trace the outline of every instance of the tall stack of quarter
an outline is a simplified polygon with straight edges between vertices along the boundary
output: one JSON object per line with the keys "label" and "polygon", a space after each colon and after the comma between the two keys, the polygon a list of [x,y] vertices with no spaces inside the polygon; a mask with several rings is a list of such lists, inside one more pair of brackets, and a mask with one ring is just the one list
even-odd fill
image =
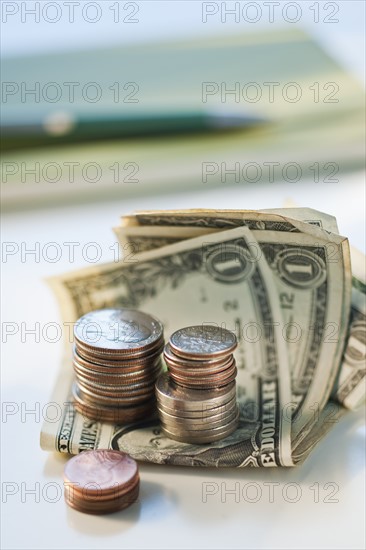
{"label": "tall stack of quarter", "polygon": [[239,412],[236,400],[236,387],[235,380],[237,371],[233,355],[237,342],[235,335],[226,329],[203,325],[186,327],[173,333],[168,344],[164,347],[164,357],[169,372],[160,375],[156,384],[156,393],[159,417],[165,434],[172,439],[189,443],[208,443],[217,441],[231,434],[238,426]]}
{"label": "tall stack of quarter", "polygon": [[139,475],[137,463],[125,453],[119,451],[98,449],[100,450],[85,451],[73,457],[66,463],[64,471],[65,500],[69,506],[81,512],[92,514],[103,514],[115,512],[124,509],[137,500],[139,492]]}
{"label": "tall stack of quarter", "polygon": [[154,386],[157,378],[161,372],[162,366],[160,357],[164,344],[162,324],[152,316],[135,310],[123,309],[105,309],[91,312],[80,318],[74,326],[75,343],[73,361],[75,380],[72,390],[75,408],[84,415],[93,419],[116,423],[127,423],[136,421],[155,411]]}

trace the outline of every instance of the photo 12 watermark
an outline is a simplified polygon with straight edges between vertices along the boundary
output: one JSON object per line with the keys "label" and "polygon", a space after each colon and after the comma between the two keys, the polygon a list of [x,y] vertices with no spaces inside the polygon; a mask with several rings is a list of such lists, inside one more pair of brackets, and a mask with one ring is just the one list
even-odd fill
{"label": "photo 12 watermark", "polygon": [[223,162],[206,161],[202,162],[201,173],[201,179],[204,184],[219,180],[222,184],[245,183],[274,183],[280,181],[284,181],[288,183],[297,183],[304,179],[309,182],[330,184],[339,182],[338,175],[340,171],[340,167],[338,163],[334,161],[321,162],[317,161],[305,164],[295,161],[290,161],[283,163],[276,161],[264,161],[260,162],[252,161],[238,161]]}
{"label": "photo 12 watermark", "polygon": [[341,89],[338,83],[333,81],[325,82],[316,81],[306,86],[302,83],[294,81],[285,82],[273,81],[257,82],[253,81],[249,82],[234,81],[230,82],[202,82],[201,93],[201,99],[204,104],[210,103],[213,99],[218,100],[222,103],[234,103],[238,104],[243,103],[256,104],[260,102],[266,102],[272,104],[278,102],[283,102],[293,104],[298,104],[302,101],[307,103],[310,101],[316,104],[320,103],[327,104],[338,104]]}
{"label": "photo 12 watermark", "polygon": [[[39,424],[45,422],[52,424],[56,424],[69,414],[73,419],[75,412],[72,401],[58,402],[53,401],[47,402],[5,401],[1,403],[1,423],[26,424],[26,423]],[[334,401],[328,403],[326,413],[321,407],[319,402],[310,402],[304,410],[297,410],[297,402],[292,401],[284,404],[278,409],[267,407],[267,414],[270,415],[275,412],[282,417],[282,422],[293,426],[300,421],[302,415],[306,415],[313,423],[318,422],[321,416],[323,426],[337,424],[339,420],[339,411],[343,409],[340,404]],[[262,404],[254,401],[243,401],[239,391],[237,398],[240,408],[241,419],[251,422],[258,421],[262,415]],[[90,431],[93,426],[98,427],[99,417],[98,405],[94,406],[96,418],[92,419],[87,415],[80,413],[86,423],[85,427]],[[202,422],[206,421],[208,416],[212,413],[211,405],[202,404],[196,418]],[[224,414],[231,408],[229,403],[217,407],[217,413]],[[97,443],[93,438],[93,446]]]}
{"label": "photo 12 watermark", "polygon": [[44,162],[8,161],[4,160],[1,164],[0,169],[0,177],[1,183],[11,185],[16,178],[17,183],[24,184],[33,184],[37,183],[48,184],[53,184],[61,182],[64,184],[95,184],[104,181],[110,183],[137,184],[140,182],[139,177],[140,167],[138,163],[134,161],[121,162],[117,161],[109,165],[104,165],[94,161],[85,162],[73,161],[65,161],[61,162],[55,161]]}
{"label": "photo 12 watermark", "polygon": [[144,2],[126,1],[117,0],[113,1],[106,0],[98,1],[78,1],[74,0],[64,1],[27,1],[1,1],[1,20],[3,24],[14,21],[25,24],[44,23],[53,25],[66,22],[71,24],[86,23],[94,25],[102,21],[117,24],[138,24],[140,21],[141,9]]}
{"label": "photo 12 watermark", "polygon": [[255,1],[202,2],[201,13],[201,21],[206,24],[215,23],[219,22],[223,24],[229,23],[244,24],[269,23],[295,24],[305,20],[315,23],[336,24],[340,22],[340,4],[337,2],[329,2],[309,1],[305,0],[300,2],[278,1],[265,1],[261,2]]}
{"label": "photo 12 watermark", "polygon": [[[23,504],[38,504],[43,503],[52,504],[56,504],[60,501],[67,495],[68,503],[79,500],[82,495],[83,501],[90,502],[98,502],[103,493],[103,487],[97,482],[91,481],[82,485],[76,481],[70,482],[66,481],[62,483],[51,481],[44,483],[37,481],[3,481],[1,484],[1,502],[4,504],[15,502]],[[121,486],[117,482],[109,487],[108,497],[108,501],[119,500]],[[138,501],[135,494],[129,501],[129,496],[126,495],[125,502],[126,504]]]}
{"label": "photo 12 watermark", "polygon": [[[139,103],[140,86],[137,82],[131,81],[97,82],[99,81],[64,81],[60,82],[54,81],[45,82],[35,81],[2,81],[1,88],[1,103],[6,104],[18,103],[25,104],[47,104],[54,105],[61,102],[63,105],[72,104],[96,104],[100,102],[112,102],[116,104],[122,103],[127,104],[134,104]],[[59,124],[63,121],[61,117],[62,113],[56,113],[45,120],[45,124],[51,130],[53,125]]]}
{"label": "photo 12 watermark", "polygon": [[17,263],[24,264],[28,263],[37,264],[41,263],[50,264],[63,263],[74,264],[80,261],[89,264],[94,264],[104,261],[129,264],[133,264],[138,262],[138,258],[136,257],[137,249],[133,247],[133,243],[129,242],[122,245],[116,241],[107,247],[95,241],[66,241],[62,242],[50,241],[46,242],[34,241],[3,241],[1,249],[1,263],[6,264],[10,263],[12,264]]}
{"label": "photo 12 watermark", "polygon": [[269,503],[273,504],[284,503],[296,504],[302,501],[311,499],[313,503],[324,503],[335,504],[339,503],[339,498],[340,486],[335,482],[329,482],[323,483],[315,482],[310,485],[303,485],[296,482],[281,483],[279,482],[263,482],[259,483],[254,481],[246,482],[232,482],[224,481],[220,482],[210,481],[203,481],[201,487],[202,503],[211,505],[216,502],[224,504],[228,503],[233,504],[248,503],[252,504],[263,503]]}

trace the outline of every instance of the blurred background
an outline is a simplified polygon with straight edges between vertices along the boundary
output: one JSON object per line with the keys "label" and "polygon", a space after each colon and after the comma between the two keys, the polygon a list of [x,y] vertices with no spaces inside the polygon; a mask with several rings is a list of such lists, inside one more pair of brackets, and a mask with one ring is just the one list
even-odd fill
{"label": "blurred background", "polygon": [[[222,205],[222,193],[228,207],[248,208],[253,196],[261,199],[254,207],[281,206],[286,199],[306,201],[307,195],[315,208],[326,208],[321,196],[349,196],[350,188],[346,181],[361,181],[364,164],[364,2],[179,2],[129,2],[104,0],[100,2],[2,2],[2,202],[4,211],[117,200],[122,214],[125,199],[138,198],[137,207],[144,209],[153,196],[166,197],[173,192],[188,198],[189,206],[208,206],[214,206],[213,189]],[[314,185],[319,197],[305,191]],[[352,187],[358,195],[362,188]]]}
{"label": "blurred background", "polygon": [[[2,350],[2,393],[4,401],[45,404],[50,397],[63,352],[62,341],[43,338],[42,329],[61,319],[54,296],[44,281],[45,277],[115,259],[118,246],[112,228],[123,214],[144,209],[215,208],[261,209],[294,205],[315,208],[336,216],[340,231],[358,248],[365,252],[365,171],[364,162],[365,2],[361,1],[236,2],[83,0],[73,1],[1,1],[1,110],[2,158],[1,162],[2,320],[15,328]],[[333,525],[348,526],[330,543],[329,525],[314,506],[312,529],[299,529],[287,514],[268,512],[276,521],[263,535],[271,538],[270,547],[292,548],[300,531],[303,547],[309,546],[311,533],[316,533],[320,547],[356,548],[363,537],[362,494],[357,473],[360,469],[358,447],[347,455],[349,474],[329,464],[327,452],[317,461],[324,469],[323,481],[338,480],[343,499],[336,515],[332,504]],[[15,416],[1,428],[6,442],[2,465],[5,479],[43,480],[58,479],[62,466],[38,448],[40,421],[25,425]],[[90,532],[90,523],[73,525],[68,517],[68,529],[59,529],[59,516],[44,505],[42,529],[33,529],[39,519],[39,506],[24,508],[7,505],[5,548],[47,548],[56,531],[54,547],[77,547],[74,538]],[[153,520],[160,515],[174,529],[169,503],[163,498],[159,508],[146,519]],[[248,521],[244,531],[253,547],[258,535],[255,522]],[[315,479],[310,467],[291,478],[311,485]],[[241,541],[243,512],[237,507],[237,538]],[[296,518],[308,517],[308,510],[293,509]],[[88,548],[100,545],[100,539],[88,537]],[[333,444],[335,454],[339,454],[338,431]],[[112,535],[120,526],[107,524]],[[25,529],[18,529],[20,512]]]}
{"label": "blurred background", "polygon": [[[17,291],[4,296],[3,306],[13,310],[18,299],[21,317],[26,303],[32,320],[40,299],[48,318],[53,301],[41,278],[95,263],[113,260],[118,246],[112,230],[121,216],[135,210],[173,208],[228,208],[251,209],[306,206],[336,215],[341,233],[349,236],[352,244],[365,251],[365,127],[364,83],[365,79],[365,3],[361,1],[242,2],[156,1],[8,1],[1,2],[1,60],[2,72],[1,121],[1,150],[2,239],[6,244],[2,279]],[[85,243],[96,242],[98,254],[85,254]],[[47,254],[49,241],[57,244],[54,254]],[[26,269],[28,286],[19,294]],[[79,243],[70,257],[68,242]]]}
{"label": "blurred background", "polygon": [[[364,1],[302,2],[96,1],[8,1],[1,2],[1,45],[2,87],[1,108],[2,158],[1,162],[3,318],[15,322],[46,323],[60,318],[54,298],[44,281],[47,276],[115,259],[119,247],[112,229],[123,214],[143,209],[216,208],[258,209],[291,206],[311,207],[336,216],[341,234],[347,235],[353,245],[365,252],[365,178],[364,157],[365,5]],[[27,352],[34,360],[34,372],[29,371],[29,384],[34,384],[33,373],[42,375],[46,400],[51,391],[54,374],[48,367],[51,352],[56,369],[62,350],[61,342],[42,344],[27,340]],[[24,354],[20,331],[8,342],[4,355],[8,379],[18,386],[18,366]]]}

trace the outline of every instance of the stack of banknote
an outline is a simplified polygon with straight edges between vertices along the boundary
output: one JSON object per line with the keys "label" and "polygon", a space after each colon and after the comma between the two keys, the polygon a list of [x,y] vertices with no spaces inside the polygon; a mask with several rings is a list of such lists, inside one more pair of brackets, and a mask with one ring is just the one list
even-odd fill
{"label": "stack of banknote", "polygon": [[109,307],[135,308],[157,316],[163,323],[166,337],[183,326],[198,325],[218,326],[234,332],[238,341],[235,357],[237,368],[237,399],[240,411],[239,425],[233,434],[217,442],[203,445],[182,443],[169,439],[161,429],[157,418],[148,418],[140,424],[121,426],[89,421],[74,411],[70,394],[72,383],[71,351],[67,350],[53,399],[63,407],[59,422],[44,422],[40,443],[44,449],[75,453],[98,447],[125,450],[135,459],[160,463],[207,466],[291,466],[303,460],[315,445],[348,409],[356,408],[365,401],[366,290],[364,255],[350,248],[347,238],[339,236],[335,217],[307,208],[257,211],[224,210],[146,211],[124,216],[115,231],[124,256],[118,261],[53,278],[50,282],[58,297],[65,321],[72,321],[89,311]]}

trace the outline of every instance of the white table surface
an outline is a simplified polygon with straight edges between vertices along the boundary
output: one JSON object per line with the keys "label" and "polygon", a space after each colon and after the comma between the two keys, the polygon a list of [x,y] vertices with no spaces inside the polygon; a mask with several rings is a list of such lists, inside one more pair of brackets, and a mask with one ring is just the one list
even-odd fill
{"label": "white table surface", "polygon": [[[56,300],[44,282],[44,277],[87,265],[79,252],[71,266],[65,248],[59,262],[36,261],[29,255],[23,263],[19,253],[2,263],[2,323],[16,322],[20,330],[2,346],[2,370],[1,387],[3,403],[13,404],[15,414],[2,418],[1,430],[2,520],[2,549],[58,549],[167,548],[356,549],[365,547],[365,410],[349,414],[330,432],[301,467],[266,471],[262,469],[195,469],[141,464],[141,491],[138,503],[123,512],[105,517],[83,515],[67,507],[62,498],[62,472],[66,457],[41,451],[39,444],[43,406],[49,401],[61,359],[62,343],[36,342],[30,334],[22,342],[21,323],[28,329],[39,322],[41,329],[47,322],[61,322]],[[163,208],[262,208],[281,207],[286,199],[336,215],[341,233],[347,235],[355,246],[365,251],[365,200],[364,173],[341,177],[338,184],[299,183],[222,188],[218,190],[160,197],[147,197],[87,205],[9,213],[2,216],[2,242],[15,242],[22,249],[50,243],[80,242],[80,248],[92,240],[103,248],[102,262],[112,258],[110,247],[116,241],[110,227],[118,223],[119,216],[134,209]],[[86,24],[79,17],[73,25],[63,18],[58,24],[33,23],[29,17],[25,25],[17,15],[3,25],[2,53],[10,55],[116,43],[231,32],[251,32],[262,26],[230,21],[224,25],[215,17],[205,26],[201,19],[201,2],[146,2],[140,2],[140,25],[111,25],[106,15],[95,25]],[[363,80],[364,74],[364,19],[365,5],[363,1],[339,1],[340,21],[334,25],[312,23],[311,1],[302,0],[303,16],[298,25],[314,34],[332,54]],[[263,20],[263,27],[287,26],[278,18],[274,26]],[[203,494],[206,488],[218,491],[204,501]],[[239,490],[239,499],[233,494],[225,496],[225,488]],[[110,14],[103,0],[104,14]]]}
{"label": "white table surface", "polygon": [[[138,503],[123,512],[105,517],[87,516],[68,508],[61,494],[64,456],[42,452],[38,444],[43,414],[25,413],[29,409],[41,410],[50,398],[61,357],[62,343],[36,342],[31,334],[22,342],[21,332],[9,338],[2,351],[2,392],[4,402],[12,402],[19,410],[2,421],[2,547],[8,549],[38,549],[181,548],[261,548],[265,549],[306,548],[352,549],[364,547],[365,477],[365,410],[349,414],[338,424],[301,467],[266,471],[259,469],[195,469],[141,464],[141,493]],[[45,243],[77,241],[83,244],[93,241],[98,242],[105,252],[101,261],[112,259],[110,247],[115,241],[111,228],[122,214],[137,208],[217,207],[226,208],[280,207],[285,199],[290,198],[300,205],[323,209],[337,216],[341,232],[350,237],[351,242],[364,251],[364,173],[341,177],[338,184],[319,185],[309,182],[295,185],[285,184],[223,188],[215,191],[159,197],[147,197],[125,201],[10,213],[2,217],[2,238],[4,242],[25,243],[29,249],[38,241],[42,250]],[[2,322],[26,323],[27,329],[39,321],[41,327],[50,322],[61,322],[55,298],[43,281],[44,277],[87,265],[79,254],[71,266],[65,253],[57,263],[37,262],[29,255],[24,264],[19,253],[3,263]],[[208,482],[216,494],[202,498]],[[239,503],[233,494],[224,495],[224,490],[240,490]]]}

